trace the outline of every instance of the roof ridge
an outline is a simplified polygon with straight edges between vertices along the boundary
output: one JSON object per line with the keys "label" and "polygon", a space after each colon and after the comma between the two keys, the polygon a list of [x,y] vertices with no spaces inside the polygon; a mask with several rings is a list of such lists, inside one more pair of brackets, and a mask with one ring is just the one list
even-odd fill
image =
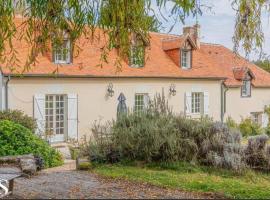
{"label": "roof ridge", "polygon": [[[206,45],[218,46],[222,46],[225,47],[224,45],[215,43],[203,42],[201,42],[201,44]],[[227,48],[228,47],[226,47],[226,48]]]}

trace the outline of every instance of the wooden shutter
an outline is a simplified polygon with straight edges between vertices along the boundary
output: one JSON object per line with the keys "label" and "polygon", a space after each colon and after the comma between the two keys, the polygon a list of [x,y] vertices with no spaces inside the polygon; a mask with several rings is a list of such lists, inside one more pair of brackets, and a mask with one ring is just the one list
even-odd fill
{"label": "wooden shutter", "polygon": [[206,115],[209,115],[209,93],[208,92],[204,92],[203,97],[204,109],[204,113],[202,114]]}
{"label": "wooden shutter", "polygon": [[269,115],[268,117],[267,113],[263,113],[262,116],[262,127],[265,128],[268,126],[269,120]]}
{"label": "wooden shutter", "polygon": [[34,111],[34,118],[35,118],[37,123],[37,127],[36,134],[40,135],[44,135],[45,131],[45,99],[45,95],[43,94],[36,94],[33,99]]}
{"label": "wooden shutter", "polygon": [[191,92],[186,92],[185,95],[185,113],[186,115],[190,115],[191,113],[192,100],[192,96]]}
{"label": "wooden shutter", "polygon": [[144,96],[144,108],[147,108],[149,105],[150,98],[148,94],[144,94],[143,98]]}
{"label": "wooden shutter", "polygon": [[68,139],[73,139],[78,140],[78,99],[77,94],[68,94],[67,102],[68,106],[68,116],[67,120],[68,126]]}

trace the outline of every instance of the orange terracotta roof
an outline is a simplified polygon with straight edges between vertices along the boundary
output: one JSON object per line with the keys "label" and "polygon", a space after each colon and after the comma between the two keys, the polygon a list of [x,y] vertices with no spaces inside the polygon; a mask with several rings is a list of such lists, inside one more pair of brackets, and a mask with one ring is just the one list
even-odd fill
{"label": "orange terracotta roof", "polygon": [[[50,76],[54,74],[61,76],[111,77],[147,77],[188,78],[198,78],[207,79],[212,78],[221,80],[226,79],[225,84],[228,86],[241,86],[241,81],[235,79],[233,72],[233,67],[248,67],[256,77],[252,82],[254,86],[270,87],[270,74],[261,69],[255,65],[240,57],[235,57],[232,51],[220,45],[202,43],[200,49],[194,49],[192,56],[192,69],[188,70],[182,69],[166,52],[163,48],[170,48],[171,41],[177,41],[176,48],[177,52],[185,37],[166,34],[150,33],[150,46],[146,53],[146,57],[145,66],[141,68],[132,68],[125,62],[121,62],[121,71],[117,70],[115,63],[117,59],[117,52],[113,50],[108,54],[108,63],[103,63],[102,67],[98,65],[101,63],[100,59],[102,44],[105,39],[91,41],[83,36],[76,43],[81,49],[78,55],[74,56],[72,64],[61,65],[52,63],[50,56],[42,55],[38,55],[36,63],[27,71],[23,70],[29,51],[29,45],[24,41],[14,40],[14,46],[18,51],[17,57],[20,61],[20,65],[16,67],[14,71],[10,70],[15,66],[7,66],[3,63],[0,68],[5,75],[14,75],[19,74],[35,76]],[[166,46],[168,40],[170,44]]]}
{"label": "orange terracotta roof", "polygon": [[235,78],[233,69],[236,68],[246,67],[248,69],[252,76],[252,82],[253,86],[258,87],[270,87],[270,73],[269,73],[252,63],[240,56],[235,55],[231,50],[221,45],[206,44],[202,43],[204,44],[201,44],[201,50],[205,53],[211,56],[215,63],[217,63],[219,67],[222,71],[223,75],[227,77],[226,81],[225,82],[226,85],[232,87],[238,87],[242,85],[242,81]]}

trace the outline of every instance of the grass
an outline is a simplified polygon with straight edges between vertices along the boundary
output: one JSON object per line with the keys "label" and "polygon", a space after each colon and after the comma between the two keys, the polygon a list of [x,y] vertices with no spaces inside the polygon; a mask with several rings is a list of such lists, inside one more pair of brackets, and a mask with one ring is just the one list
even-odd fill
{"label": "grass", "polygon": [[216,169],[212,168],[195,166],[187,163],[174,163],[170,164],[160,163],[159,164],[143,165],[120,164],[110,165],[97,165],[94,170],[97,174],[112,178],[122,178],[133,181],[144,182],[159,186],[197,192],[213,192],[228,198],[270,198],[270,175],[251,171],[247,171],[241,174],[235,174],[227,170]]}

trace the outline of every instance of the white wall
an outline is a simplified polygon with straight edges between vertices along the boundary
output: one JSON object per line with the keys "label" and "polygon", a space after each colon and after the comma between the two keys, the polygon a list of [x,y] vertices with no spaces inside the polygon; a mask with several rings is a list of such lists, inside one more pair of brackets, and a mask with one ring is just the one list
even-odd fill
{"label": "white wall", "polygon": [[[90,134],[91,127],[95,120],[109,120],[116,117],[118,100],[117,99],[120,93],[123,92],[127,100],[126,101],[128,107],[132,108],[134,104],[134,97],[135,93],[149,93],[150,97],[153,97],[157,92],[161,93],[163,88],[170,105],[172,105],[175,112],[184,112],[185,104],[184,100],[185,92],[196,91],[209,92],[209,97],[210,105],[208,114],[216,120],[220,120],[221,100],[220,101],[221,87],[221,82],[216,80],[197,80],[163,79],[130,78],[116,78],[112,79],[106,78],[94,78],[70,79],[64,78],[60,79],[50,78],[13,78],[9,83],[9,107],[12,109],[19,109],[24,111],[29,115],[33,116],[33,96],[40,93],[47,94],[70,94],[68,93],[78,94],[79,137],[85,134]],[[107,87],[110,82],[113,83],[115,93],[113,97],[106,97],[106,91]],[[176,96],[169,96],[169,88],[172,83],[176,85]]]}
{"label": "white wall", "polygon": [[252,87],[251,93],[251,97],[241,97],[241,88],[229,88],[226,95],[226,108],[225,121],[228,116],[230,116],[231,117],[238,122],[240,122],[242,117],[247,118],[245,117],[250,117],[250,113],[253,112],[263,112],[264,110],[264,106],[266,105],[270,105],[270,88],[256,88]]}

